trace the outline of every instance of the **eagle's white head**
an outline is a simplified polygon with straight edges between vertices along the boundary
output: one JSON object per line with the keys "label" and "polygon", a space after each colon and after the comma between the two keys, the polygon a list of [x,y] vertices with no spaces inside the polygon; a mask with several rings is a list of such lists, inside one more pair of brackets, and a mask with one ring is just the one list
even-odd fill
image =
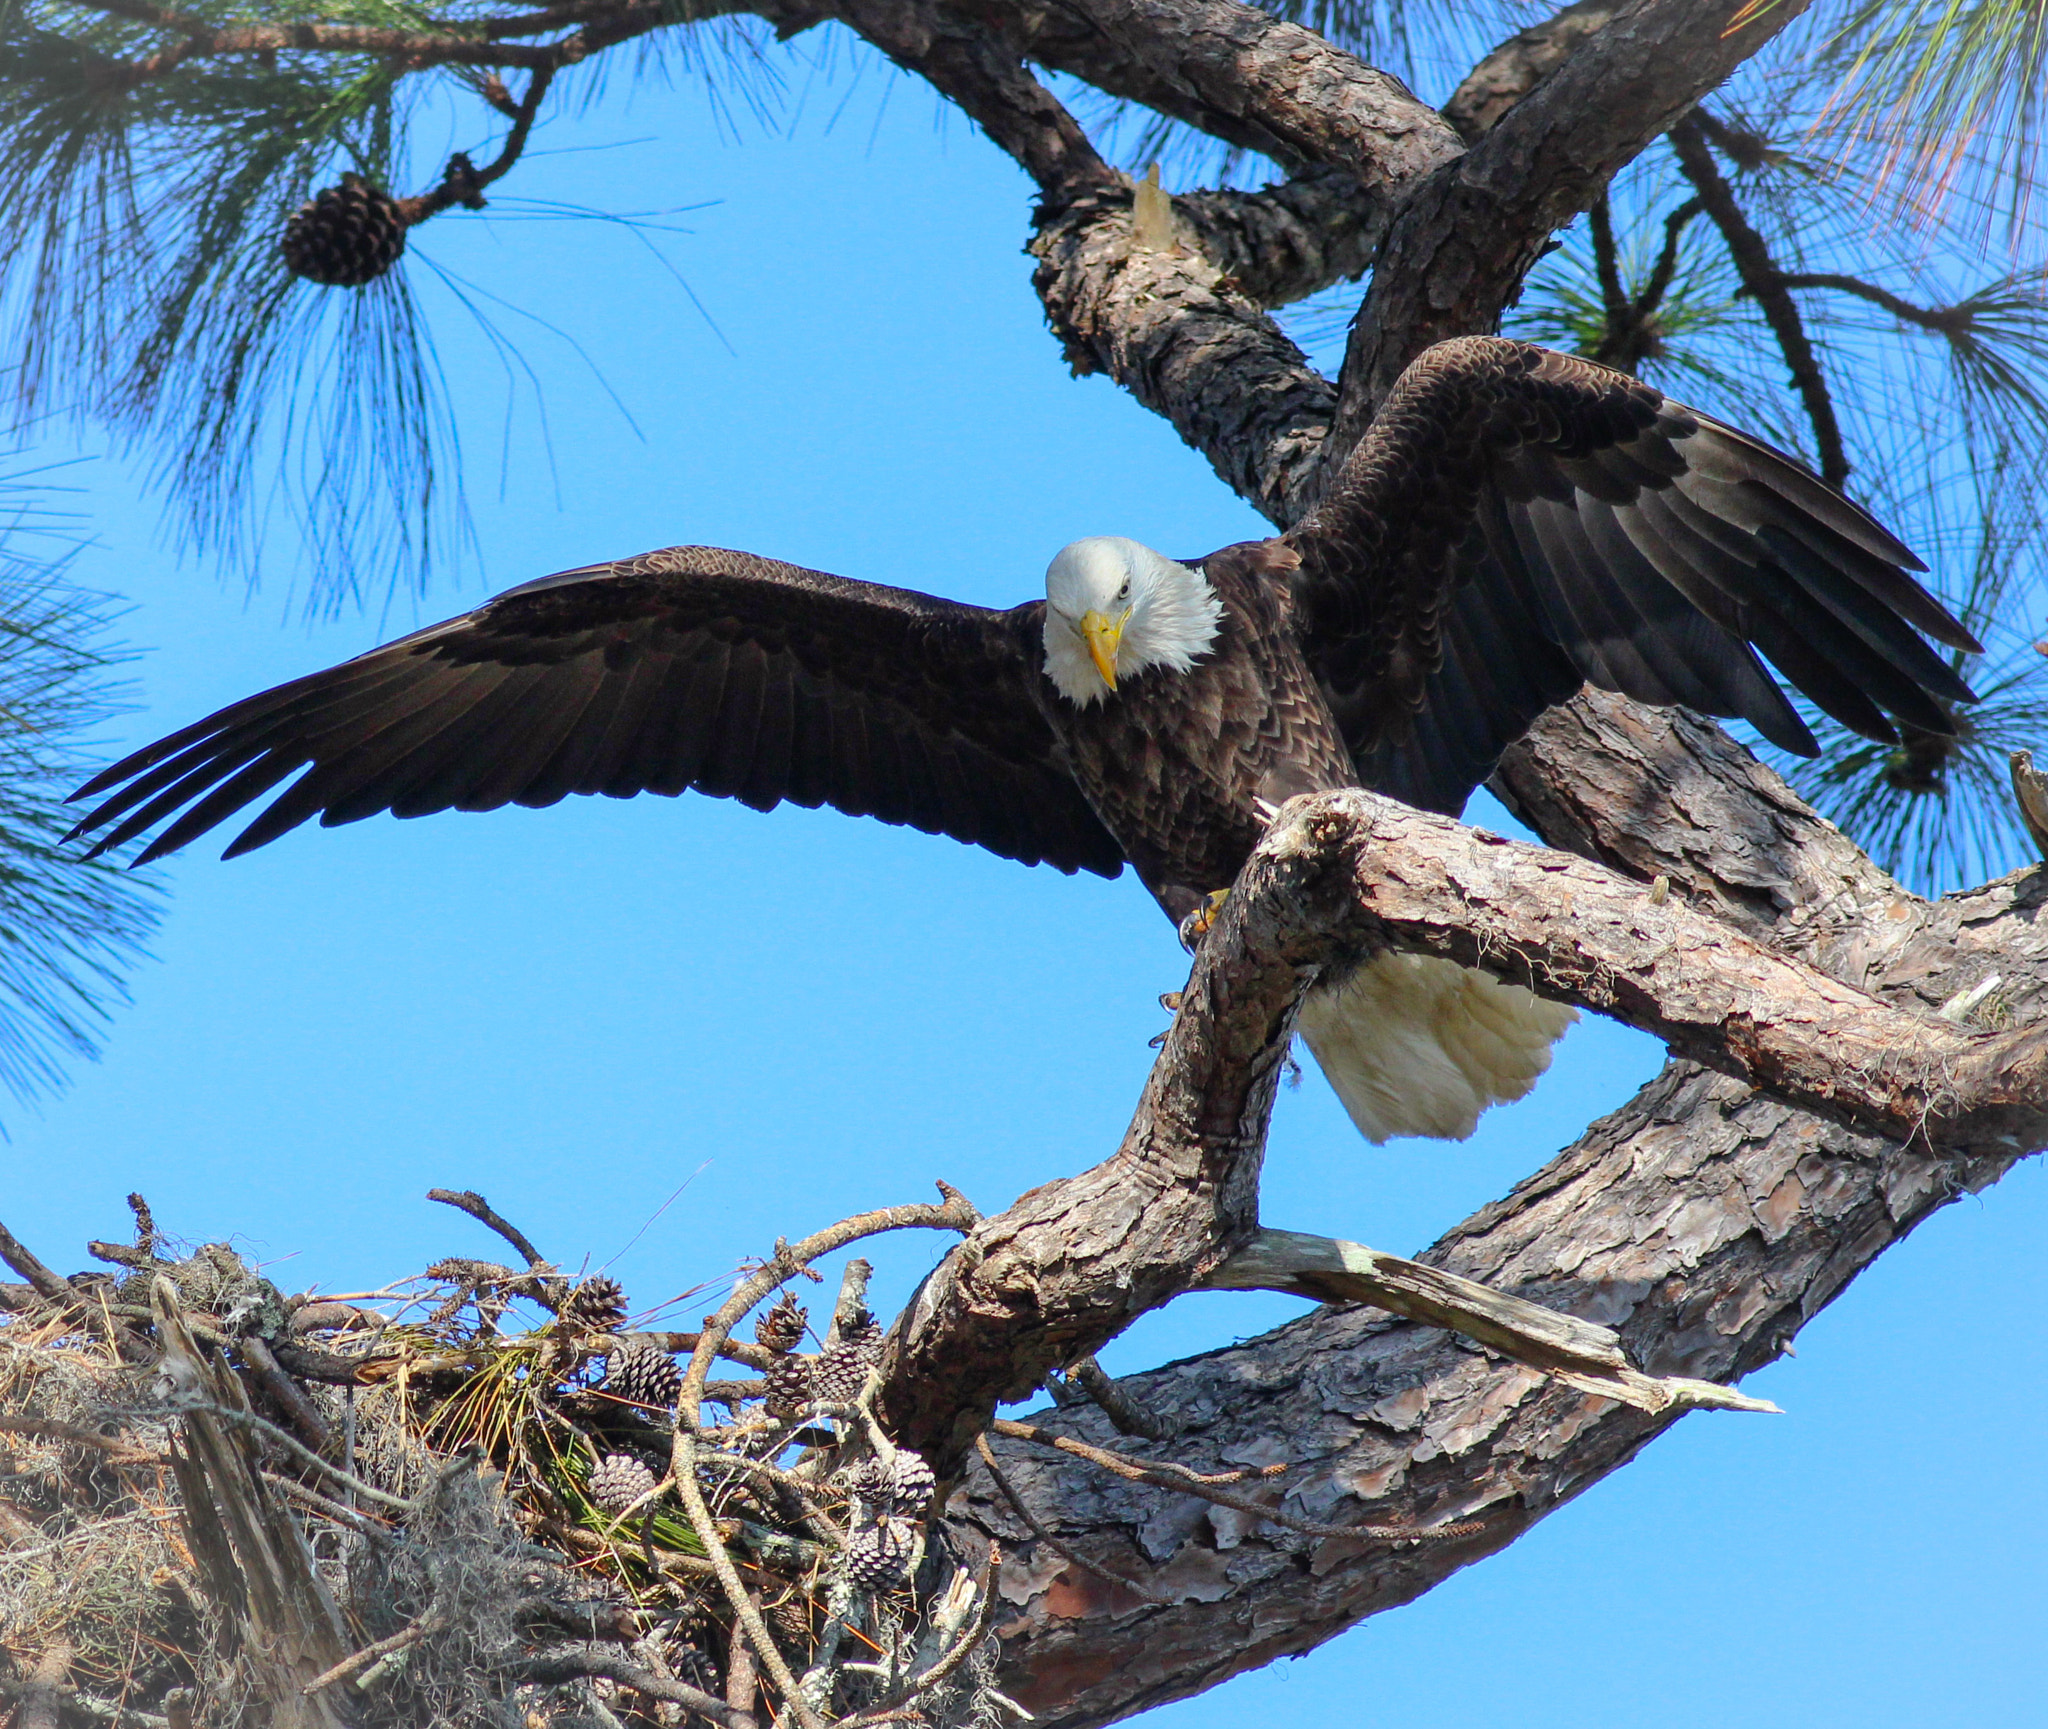
{"label": "eagle's white head", "polygon": [[1056,556],[1048,569],[1044,635],[1047,675],[1062,695],[1082,708],[1115,692],[1119,680],[1157,666],[1183,672],[1212,647],[1220,628],[1222,603],[1201,574],[1131,539],[1098,535],[1073,542]]}

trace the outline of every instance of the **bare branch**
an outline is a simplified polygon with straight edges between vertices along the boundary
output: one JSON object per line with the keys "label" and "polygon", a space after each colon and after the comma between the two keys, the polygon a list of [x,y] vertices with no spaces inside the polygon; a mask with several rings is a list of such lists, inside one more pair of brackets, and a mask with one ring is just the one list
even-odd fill
{"label": "bare branch", "polygon": [[1676,1408],[1711,1408],[1775,1413],[1778,1407],[1720,1385],[1692,1379],[1646,1376],[1629,1364],[1618,1335],[1610,1330],[1419,1263],[1338,1239],[1268,1229],[1262,1231],[1204,1283],[1208,1289],[1266,1289],[1306,1296],[1322,1302],[1367,1303],[1413,1320],[1447,1328],[1580,1388],[1654,1413]]}
{"label": "bare branch", "polygon": [[1902,322],[1949,337],[1968,331],[1973,321],[1973,310],[1969,305],[1922,307],[1878,285],[1850,275],[1835,273],[1777,272],[1774,280],[1786,289],[1828,290],[1844,293],[1876,304]]}
{"label": "bare branch", "polygon": [[1850,471],[1839,424],[1827,386],[1798,310],[1763,238],[1743,213],[1731,187],[1716,165],[1699,118],[1690,116],[1672,128],[1670,136],[1682,172],[1693,185],[1707,215],[1723,236],[1745,292],[1755,298],[1779,345],[1814,434],[1821,475],[1833,486],[1843,487]]}
{"label": "bare branch", "polygon": [[499,1235],[525,1260],[532,1283],[521,1286],[552,1310],[558,1308],[566,1293],[566,1283],[557,1275],[554,1265],[544,1259],[524,1233],[501,1217],[479,1193],[434,1189],[427,1192],[427,1199],[451,1206],[467,1214]]}

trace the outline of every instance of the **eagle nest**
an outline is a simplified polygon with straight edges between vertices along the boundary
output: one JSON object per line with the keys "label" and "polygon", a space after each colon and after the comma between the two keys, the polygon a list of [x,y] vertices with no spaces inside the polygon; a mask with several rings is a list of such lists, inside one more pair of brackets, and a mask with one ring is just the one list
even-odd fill
{"label": "eagle nest", "polygon": [[[377,1292],[340,1299],[286,1295],[223,1243],[175,1249],[136,1196],[136,1243],[90,1245],[114,1271],[61,1278],[0,1228],[0,1251],[28,1283],[0,1285],[0,1699],[34,1725],[464,1726],[921,1723],[995,1725],[1018,1711],[991,1686],[994,1554],[954,1555],[937,1522],[933,1474],[875,1423],[870,1402],[883,1331],[865,1307],[866,1262],[851,1262],[833,1310],[812,1329],[792,1290],[816,1256],[880,1230],[972,1220],[965,1201],[863,1216],[740,1270],[739,1291],[696,1333],[629,1331],[626,1295],[611,1278],[565,1279],[478,1196],[435,1191],[516,1244],[524,1267],[453,1258]],[[759,1307],[751,1341],[732,1328]],[[714,1358],[736,1377],[707,1378]]]}

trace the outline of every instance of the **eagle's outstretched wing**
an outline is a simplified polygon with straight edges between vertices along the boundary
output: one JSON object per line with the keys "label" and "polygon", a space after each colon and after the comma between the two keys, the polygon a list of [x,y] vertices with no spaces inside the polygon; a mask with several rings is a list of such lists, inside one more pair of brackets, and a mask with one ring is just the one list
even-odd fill
{"label": "eagle's outstretched wing", "polygon": [[1958,650],[1981,652],[1971,635],[1908,573],[1925,567],[1883,527],[1792,459],[1609,368],[1502,338],[1464,338],[1434,346],[1405,372],[1323,506],[1283,538],[1303,559],[1295,587],[1299,639],[1367,783],[1421,806],[1454,812],[1537,716],[1588,681],[1637,699],[1743,718],[1784,749],[1812,755],[1815,740],[1758,658],[1760,654],[1821,709],[1866,737],[1896,738],[1889,716],[1916,729],[1952,734],[1951,704],[1972,699],[1960,676],[1918,633]]}
{"label": "eagle's outstretched wing", "polygon": [[80,789],[81,799],[119,788],[76,827],[102,853],[175,816],[136,862],[179,848],[303,771],[235,840],[226,857],[266,844],[314,815],[330,826],[388,810],[400,816],[552,803],[571,793],[708,792],[766,810],[784,799],[950,835],[1016,860],[1117,875],[1124,855],[1075,787],[1033,695],[1039,607],[996,612],[713,548],[680,546],[515,587],[470,613],[228,707],[126,758]]}

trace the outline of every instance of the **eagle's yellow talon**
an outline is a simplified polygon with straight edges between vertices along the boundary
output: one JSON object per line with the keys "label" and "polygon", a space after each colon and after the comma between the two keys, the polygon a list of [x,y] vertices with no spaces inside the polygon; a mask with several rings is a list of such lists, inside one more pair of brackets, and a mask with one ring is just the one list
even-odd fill
{"label": "eagle's yellow talon", "polygon": [[1232,891],[1226,888],[1209,893],[1202,904],[1181,923],[1180,934],[1184,945],[1191,949],[1212,929]]}

